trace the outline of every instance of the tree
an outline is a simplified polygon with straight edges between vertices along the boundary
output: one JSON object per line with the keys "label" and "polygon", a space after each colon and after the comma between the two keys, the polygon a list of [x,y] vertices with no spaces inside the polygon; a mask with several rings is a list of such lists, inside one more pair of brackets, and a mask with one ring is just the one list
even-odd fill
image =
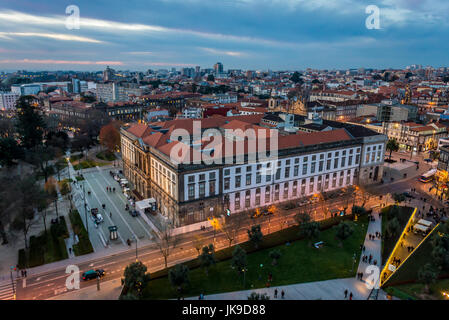
{"label": "tree", "polygon": [[318,237],[320,233],[320,226],[318,222],[315,222],[311,220],[310,215],[304,212],[303,212],[296,215],[295,218],[299,225],[299,235],[309,240],[309,247],[311,244],[311,240],[314,239],[318,238]]}
{"label": "tree", "polygon": [[214,247],[212,244],[208,244],[210,245],[202,247],[202,252],[200,256],[199,257],[201,264],[201,265],[205,270],[207,276],[208,274],[208,270],[210,266],[214,265],[216,261],[215,260]]}
{"label": "tree", "polygon": [[270,300],[270,297],[265,293],[260,293],[260,294],[256,292],[252,292],[248,298],[248,300]]}
{"label": "tree", "polygon": [[432,254],[433,261],[438,268],[442,270],[449,270],[449,234],[445,233],[443,229],[446,224],[441,229],[441,234],[442,235],[438,234],[433,237],[432,242],[433,247]]}
{"label": "tree", "polygon": [[189,268],[183,264],[178,264],[169,270],[168,275],[169,280],[172,286],[177,289],[178,293],[181,293],[183,289],[183,286],[189,283]]}
{"label": "tree", "polygon": [[33,98],[30,96],[21,96],[17,102],[17,122],[16,124],[17,132],[20,138],[21,145],[27,149],[31,149],[37,146],[42,144],[43,136],[45,128],[45,123],[42,116],[39,114],[35,108],[31,106],[31,102]]}
{"label": "tree", "polygon": [[243,249],[238,245],[237,244],[233,252],[231,264],[234,269],[236,269],[239,274],[243,272],[247,265],[247,255],[244,249]]}
{"label": "tree", "polygon": [[114,152],[114,151],[120,144],[120,134],[119,130],[116,125],[112,122],[107,125],[102,127],[99,134],[100,143],[105,147],[106,147],[109,152]]}
{"label": "tree", "polygon": [[48,178],[54,171],[53,167],[50,162],[54,158],[55,154],[55,149],[52,147],[48,147],[44,145],[39,145],[34,148],[30,151],[27,151],[26,156],[27,162],[31,163],[36,167],[40,169],[41,172],[44,176],[45,182],[47,182]]}
{"label": "tree", "polygon": [[255,225],[257,226],[252,226],[250,230],[247,230],[249,239],[254,245],[256,249],[258,248],[259,244],[262,240],[263,236],[260,225]]}
{"label": "tree", "polygon": [[175,248],[179,241],[179,238],[175,235],[173,233],[173,229],[171,226],[167,225],[165,226],[164,226],[159,234],[159,237],[156,237],[156,244],[159,250],[163,256],[165,264],[165,268],[167,268],[168,258],[174,248]]}
{"label": "tree", "polygon": [[295,83],[302,83],[303,81],[301,77],[302,76],[299,72],[295,71],[291,78],[289,79]]}
{"label": "tree", "polygon": [[352,208],[352,214],[357,215],[362,215],[366,213],[366,209],[362,206],[359,206],[355,205]]}
{"label": "tree", "polygon": [[52,177],[50,177],[46,182],[44,185],[44,190],[45,190],[47,194],[49,199],[54,202],[55,209],[57,217],[59,217],[58,212],[58,207],[57,203],[58,199],[58,194],[56,182],[54,178]]}
{"label": "tree", "polygon": [[40,196],[38,200],[37,210],[38,212],[41,216],[43,220],[45,234],[47,234],[46,220],[47,216],[47,208],[49,204],[49,201],[51,201],[48,194],[42,190],[40,194]]}
{"label": "tree", "polygon": [[145,288],[150,280],[150,274],[147,274],[147,268],[142,262],[138,261],[130,264],[125,268],[124,274],[123,285],[127,288],[128,292],[137,297],[140,297],[142,294],[142,292]]}
{"label": "tree", "polygon": [[354,230],[352,224],[353,223],[348,222],[344,221],[346,222],[341,222],[335,227],[336,229],[336,236],[341,242],[342,245],[343,243],[343,241],[350,237],[353,234]]}
{"label": "tree", "polygon": [[233,242],[237,237],[240,229],[242,225],[245,218],[245,217],[243,213],[238,213],[240,214],[235,214],[230,216],[226,216],[225,219],[222,219],[222,223],[220,224],[219,229],[223,232],[229,243],[229,247],[231,246]]}
{"label": "tree", "polygon": [[9,167],[13,165],[14,164],[14,160],[22,158],[24,154],[23,150],[18,144],[15,139],[14,140],[11,136],[6,138],[0,138],[0,165]]}
{"label": "tree", "polygon": [[395,152],[399,150],[399,144],[394,137],[393,139],[389,139],[386,146],[386,149],[390,151],[389,159],[391,160],[392,152],[395,151]]}
{"label": "tree", "polygon": [[19,178],[15,185],[11,185],[13,197],[12,199],[12,205],[11,209],[15,211],[15,217],[12,223],[12,229],[23,232],[25,244],[25,248],[28,248],[28,234],[32,225],[36,222],[34,218],[36,210],[39,204],[41,194],[41,190],[33,177],[25,177],[23,178]]}
{"label": "tree", "polygon": [[430,294],[430,285],[434,283],[435,283],[436,280],[438,276],[438,274],[434,267],[429,263],[428,263],[419,269],[418,274],[418,278],[425,286],[425,291]]}
{"label": "tree", "polygon": [[269,252],[269,256],[273,261],[272,260],[272,265],[277,265],[277,263],[279,259],[281,256],[281,251],[278,249],[274,249]]}
{"label": "tree", "polygon": [[200,235],[201,234],[197,234],[194,236],[193,243],[194,247],[197,251],[199,257],[201,250],[203,247],[205,243],[205,240],[204,236]]}
{"label": "tree", "polygon": [[393,193],[393,195],[392,196],[396,203],[399,203],[405,201],[406,199],[405,195],[402,193]]}

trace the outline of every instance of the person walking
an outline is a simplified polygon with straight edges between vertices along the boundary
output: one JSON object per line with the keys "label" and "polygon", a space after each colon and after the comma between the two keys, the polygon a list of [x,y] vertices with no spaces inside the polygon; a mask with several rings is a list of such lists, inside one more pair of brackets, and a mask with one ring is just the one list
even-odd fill
{"label": "person walking", "polygon": [[284,299],[285,293],[283,289],[281,292],[281,298]]}
{"label": "person walking", "polygon": [[346,299],[348,294],[348,290],[346,288],[344,292],[345,297],[344,298]]}
{"label": "person walking", "polygon": [[112,218],[112,212],[110,212],[109,216],[110,214],[110,218]]}
{"label": "person walking", "polygon": [[352,292],[350,292],[349,299],[350,300],[352,300],[353,296]]}
{"label": "person walking", "polygon": [[274,291],[274,298],[277,298],[278,291],[276,288]]}

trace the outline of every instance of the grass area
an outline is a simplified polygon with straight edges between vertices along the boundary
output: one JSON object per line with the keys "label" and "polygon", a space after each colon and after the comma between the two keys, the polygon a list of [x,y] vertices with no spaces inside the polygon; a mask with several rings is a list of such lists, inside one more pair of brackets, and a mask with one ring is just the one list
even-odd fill
{"label": "grass area", "polygon": [[[382,264],[385,264],[398,240],[410,217],[413,212],[414,208],[410,207],[405,207],[399,206],[395,215],[393,205],[382,209],[382,233],[383,237],[382,246]],[[390,237],[386,237],[386,232],[387,226],[390,220],[394,218],[396,216],[399,223],[399,231],[394,235]]]}
{"label": "grass area", "polygon": [[[208,277],[202,268],[194,268],[196,259],[190,263],[186,263],[191,269],[189,274],[190,285],[182,295],[187,296],[194,296],[200,293],[208,294],[265,287],[268,274],[271,272],[273,276],[271,286],[275,286],[348,277],[354,276],[360,254],[360,245],[363,243],[368,225],[367,217],[365,216],[354,222],[354,234],[344,242],[343,247],[335,237],[335,229],[329,227],[333,224],[328,221],[321,226],[327,230],[322,231],[317,241],[325,241],[324,247],[317,249],[310,245],[308,240],[288,241],[298,237],[298,227],[293,227],[264,237],[260,250],[248,254],[247,258],[248,264],[246,275],[245,286],[243,284],[243,277],[231,268],[230,252],[232,255],[233,247],[216,252],[216,256],[221,262],[210,268]],[[171,286],[166,276],[157,278],[158,274],[152,274],[152,279],[144,292],[144,299],[165,299],[176,298],[176,292]],[[275,248],[280,250],[282,256],[277,263],[274,267],[268,253]],[[248,242],[240,245],[244,250],[253,246]],[[219,258],[225,254],[221,251],[228,251],[227,260]],[[344,219],[328,219],[335,224]],[[357,260],[352,271],[354,253],[356,254]],[[276,243],[277,238],[277,246],[269,245]]]}
{"label": "grass area", "polygon": [[90,168],[98,166],[103,166],[107,164],[98,162],[88,159],[89,160],[85,160],[81,161],[73,166],[75,170],[78,170]]}
{"label": "grass area", "polygon": [[83,157],[83,156],[82,152],[81,154],[73,155],[71,156],[69,160],[70,160],[71,163],[73,163],[79,160]]}
{"label": "grass area", "polygon": [[93,248],[88,236],[87,232],[82,221],[78,211],[76,209],[69,212],[69,216],[74,233],[78,236],[79,242],[72,247],[73,251],[76,256],[87,254],[93,252]]}
{"label": "grass area", "polygon": [[420,283],[414,283],[401,285],[387,288],[386,291],[391,294],[401,299],[408,300],[422,299],[439,300],[448,300],[448,297],[446,297],[441,293],[444,292],[449,293],[449,279],[440,279],[430,286],[430,294],[425,293],[424,288],[424,284]]}
{"label": "grass area", "polygon": [[28,268],[37,266],[61,260],[69,258],[68,257],[64,239],[68,237],[68,232],[64,217],[59,217],[59,224],[52,224],[47,233],[43,232],[38,236],[31,236],[28,250],[23,249],[19,250],[19,259],[18,264],[19,268]]}
{"label": "grass area", "polygon": [[109,151],[110,150],[105,150],[96,154],[96,157],[99,159],[107,161],[112,161],[116,160],[116,157],[114,153]]}

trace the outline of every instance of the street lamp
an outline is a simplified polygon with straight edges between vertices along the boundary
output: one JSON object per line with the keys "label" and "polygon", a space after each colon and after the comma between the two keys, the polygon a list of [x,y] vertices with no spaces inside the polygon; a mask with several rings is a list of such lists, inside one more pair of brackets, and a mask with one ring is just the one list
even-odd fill
{"label": "street lamp", "polygon": [[15,267],[13,266],[11,266],[10,271],[11,283],[13,290],[14,301],[15,299],[16,301],[16,293],[14,284],[12,272]]}
{"label": "street lamp", "polygon": [[135,236],[133,236],[134,241],[135,239],[136,249],[136,262],[138,262],[138,252],[137,241],[137,237]]}
{"label": "street lamp", "polygon": [[85,195],[85,182],[84,180],[82,185],[81,183],[81,186],[83,190],[84,209],[85,213],[86,227],[88,236],[89,238],[89,231],[87,215],[87,207]]}

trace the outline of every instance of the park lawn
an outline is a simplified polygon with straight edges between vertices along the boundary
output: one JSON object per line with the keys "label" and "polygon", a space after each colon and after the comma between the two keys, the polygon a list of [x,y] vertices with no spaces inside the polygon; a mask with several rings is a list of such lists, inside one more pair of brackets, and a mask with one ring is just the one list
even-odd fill
{"label": "park lawn", "polygon": [[68,232],[64,217],[60,217],[60,221],[59,225],[52,225],[48,228],[47,233],[43,232],[38,236],[31,236],[30,239],[28,253],[23,249],[19,250],[19,259],[18,264],[20,268],[26,268],[33,267],[69,258],[65,245],[64,238],[68,237]]}
{"label": "park lawn", "polygon": [[388,223],[389,219],[394,218],[389,215],[390,209],[394,206],[389,206],[382,209],[382,235],[384,235],[382,243],[382,266],[386,262],[394,248],[411,215],[413,212],[414,208],[411,207],[399,206],[399,213],[397,217],[400,226],[398,234],[389,238],[386,237],[386,227]]}
{"label": "park lawn", "polygon": [[99,159],[106,161],[112,161],[116,160],[116,157],[114,153],[107,150],[105,150],[96,154],[96,157]]}
{"label": "park lawn", "polygon": [[90,168],[98,166],[103,166],[108,164],[106,163],[97,162],[89,159],[87,160],[85,160],[81,161],[73,166],[75,170],[78,170]]}
{"label": "park lawn", "polygon": [[[309,240],[300,240],[292,242],[288,246],[284,244],[271,248],[265,249],[248,254],[248,270],[245,276],[245,286],[243,286],[243,277],[231,268],[231,259],[220,262],[210,268],[208,277],[201,267],[189,271],[190,285],[183,291],[183,296],[195,296],[201,294],[209,294],[242,290],[265,287],[267,276],[271,272],[273,276],[272,287],[282,285],[351,277],[355,275],[360,255],[360,246],[364,241],[368,225],[367,216],[361,218],[354,225],[354,232],[351,237],[344,241],[344,245],[340,247],[339,240],[335,239],[335,229],[331,228],[321,232],[318,241],[324,241],[326,245],[318,250],[309,244]],[[176,292],[171,286],[166,276],[158,279],[151,280],[144,292],[144,299],[169,299],[176,298]],[[279,249],[282,255],[276,266],[272,266],[269,252],[275,248]],[[354,252],[357,260],[352,271]]]}
{"label": "park lawn", "polygon": [[389,293],[401,299],[418,299],[441,300],[448,300],[449,298],[444,296],[442,293],[443,292],[449,293],[449,279],[438,279],[434,284],[430,285],[431,293],[429,295],[424,292],[424,284],[420,283],[414,283],[395,286],[389,287],[385,290]]}
{"label": "park lawn", "polygon": [[75,209],[69,212],[69,217],[72,227],[74,233],[78,236],[79,242],[73,245],[72,248],[76,256],[92,253],[94,251],[88,235],[80,216],[79,212]]}

